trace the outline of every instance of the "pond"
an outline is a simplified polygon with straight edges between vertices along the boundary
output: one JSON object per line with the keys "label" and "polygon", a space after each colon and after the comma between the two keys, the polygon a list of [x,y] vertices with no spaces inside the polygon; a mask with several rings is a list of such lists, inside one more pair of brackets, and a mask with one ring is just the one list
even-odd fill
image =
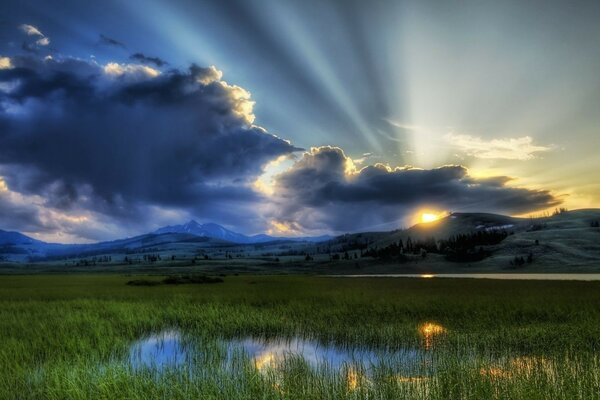
{"label": "pond", "polygon": [[445,376],[458,368],[461,374],[476,374],[482,378],[496,381],[528,377],[557,380],[559,363],[551,358],[539,355],[499,354],[491,355],[469,351],[457,353],[444,352],[443,347],[438,348],[438,340],[447,333],[446,328],[433,322],[425,322],[418,327],[421,342],[412,347],[389,349],[374,349],[366,347],[325,343],[299,336],[287,338],[268,338],[246,337],[230,339],[218,338],[201,338],[187,335],[177,330],[166,330],[145,336],[131,345],[126,363],[137,373],[149,373],[159,378],[175,373],[206,382],[212,382],[218,386],[233,381],[242,388],[259,374],[277,388],[287,379],[314,377],[337,379],[348,390],[355,390],[384,382],[391,382],[416,388],[425,388],[441,376]]}
{"label": "pond", "polygon": [[158,333],[152,334],[133,343],[129,350],[129,364],[135,369],[147,368],[160,370],[166,368],[172,368],[182,366],[188,363],[190,359],[187,347],[183,342],[182,336],[178,330],[167,330]]}
{"label": "pond", "polygon": [[433,323],[426,323],[421,326],[420,330],[423,341],[421,347],[393,349],[373,349],[357,346],[342,346],[299,337],[285,338],[257,338],[249,337],[225,340],[220,338],[213,342],[187,337],[177,330],[167,330],[149,335],[133,343],[130,348],[128,363],[134,369],[150,369],[158,371],[183,367],[194,367],[195,362],[205,364],[205,360],[210,359],[214,362],[214,354],[221,354],[220,362],[214,365],[224,369],[234,369],[235,361],[242,359],[251,362],[258,371],[265,373],[280,370],[289,360],[299,360],[315,370],[319,369],[335,372],[342,372],[352,369],[368,374],[376,367],[386,368],[404,376],[417,376],[433,369],[434,358],[432,349],[435,338],[445,332],[444,328]]}

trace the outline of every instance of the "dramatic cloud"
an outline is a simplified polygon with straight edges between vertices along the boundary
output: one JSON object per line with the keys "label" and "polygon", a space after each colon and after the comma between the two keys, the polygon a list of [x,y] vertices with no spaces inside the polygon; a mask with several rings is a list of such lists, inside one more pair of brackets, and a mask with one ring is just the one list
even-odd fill
{"label": "dramatic cloud", "polygon": [[29,202],[22,201],[21,197],[16,194],[9,191],[5,181],[0,177],[0,229],[7,230],[36,231],[45,230],[44,224],[41,221],[38,208]]}
{"label": "dramatic cloud", "polygon": [[158,207],[160,212],[179,210],[224,223],[232,223],[249,214],[260,197],[250,186],[269,161],[299,149],[254,124],[253,103],[248,92],[221,79],[222,73],[213,67],[203,68],[193,65],[186,71],[175,70],[163,73],[144,65],[111,63],[102,65],[70,58],[59,60],[20,56],[3,63],[13,68],[0,69],[0,175],[11,190],[24,195],[40,195],[44,207],[67,212],[84,211],[111,217],[122,222],[143,220],[149,207]]}
{"label": "dramatic cloud", "polygon": [[547,191],[511,187],[506,184],[512,179],[502,176],[479,179],[471,177],[465,167],[453,165],[427,170],[408,167],[392,168],[382,163],[358,169],[352,160],[337,147],[318,147],[310,150],[288,170],[275,177],[273,219],[283,224],[300,224],[305,229],[333,229],[337,231],[349,231],[373,229],[390,222],[402,220],[421,207],[427,206],[450,211],[483,211],[513,214],[526,212],[556,205],[560,202]]}
{"label": "dramatic cloud", "polygon": [[447,141],[467,154],[476,158],[489,159],[531,160],[535,157],[535,153],[551,151],[553,147],[534,145],[532,138],[528,136],[517,138],[494,139],[487,141],[481,138],[467,135],[449,133],[446,136]]}
{"label": "dramatic cloud", "polygon": [[108,37],[103,34],[100,34],[99,37],[100,43],[104,45],[118,47],[125,49],[126,48],[125,44],[115,39]]}
{"label": "dramatic cloud", "polygon": [[[5,181],[0,176],[0,229],[18,231],[38,239],[53,242],[86,242],[103,240],[117,236],[131,236],[132,232],[125,229],[117,222],[102,214],[96,214],[92,211],[84,210],[73,210],[67,211],[54,209],[50,207],[42,196],[34,195],[25,195],[11,191]],[[147,217],[157,218],[161,221],[165,222],[151,207],[145,210]]]}
{"label": "dramatic cloud", "polygon": [[132,55],[131,54],[130,59],[143,63],[151,63],[160,68],[161,67],[168,65],[169,63],[165,61],[158,57],[153,57],[147,56],[142,53],[136,53]]}

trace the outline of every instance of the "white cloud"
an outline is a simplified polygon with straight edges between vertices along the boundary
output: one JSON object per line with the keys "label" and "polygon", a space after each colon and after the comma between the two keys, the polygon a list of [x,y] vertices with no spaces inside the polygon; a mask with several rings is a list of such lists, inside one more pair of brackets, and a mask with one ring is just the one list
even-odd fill
{"label": "white cloud", "polygon": [[528,136],[517,138],[504,138],[488,140],[473,136],[461,134],[448,133],[445,138],[450,144],[458,148],[467,154],[474,157],[484,159],[530,160],[535,158],[535,153],[546,152],[552,150],[552,146],[547,146],[535,145],[532,138]]}
{"label": "white cloud", "polygon": [[45,46],[49,45],[50,41],[49,38],[45,37],[42,37],[36,41],[36,44],[40,46]]}
{"label": "white cloud", "polygon": [[34,36],[38,36],[45,37],[38,28],[32,25],[26,24],[20,25],[20,29],[26,33],[27,35]]}
{"label": "white cloud", "polygon": [[32,25],[27,24],[23,24],[18,27],[29,36],[35,36],[39,37],[35,42],[28,45],[30,48],[38,46],[48,46],[50,43],[50,39],[45,35],[36,27]]}
{"label": "white cloud", "polygon": [[197,78],[197,81],[203,85],[208,85],[213,82],[221,80],[223,75],[222,71],[218,70],[215,66],[210,66],[208,67],[203,69],[203,73],[204,72],[201,76]]}
{"label": "white cloud", "polygon": [[111,76],[116,77],[125,75],[129,76],[138,77],[156,77],[160,75],[160,71],[150,67],[144,65],[138,64],[130,64],[108,63],[103,68],[105,74]]}

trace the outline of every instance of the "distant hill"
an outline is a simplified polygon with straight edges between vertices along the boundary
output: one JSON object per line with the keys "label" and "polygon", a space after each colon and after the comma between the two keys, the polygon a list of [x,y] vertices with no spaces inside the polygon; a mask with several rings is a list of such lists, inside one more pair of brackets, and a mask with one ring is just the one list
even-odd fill
{"label": "distant hill", "polygon": [[0,245],[4,246],[11,245],[27,245],[40,244],[44,242],[37,240],[29,237],[18,232],[15,232],[0,230]]}

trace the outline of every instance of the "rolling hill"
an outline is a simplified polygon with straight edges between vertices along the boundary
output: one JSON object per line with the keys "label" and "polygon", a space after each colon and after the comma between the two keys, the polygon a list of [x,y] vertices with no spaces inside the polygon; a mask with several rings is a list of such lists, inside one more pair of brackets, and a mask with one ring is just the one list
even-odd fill
{"label": "rolling hill", "polygon": [[[509,235],[498,244],[483,247],[492,254],[484,260],[463,265],[491,271],[511,268],[511,261],[516,257],[526,258],[531,254],[534,262],[523,267],[532,269],[541,268],[551,270],[567,267],[600,270],[600,228],[593,227],[591,223],[600,221],[600,209],[584,209],[560,213],[555,215],[539,218],[518,218],[494,214],[476,213],[455,213],[434,222],[418,224],[408,229],[389,232],[367,232],[340,236],[328,243],[336,251],[341,251],[354,243],[365,243],[371,248],[381,248],[400,241],[433,239],[437,241],[461,234],[496,231],[505,231]],[[428,256],[426,263],[436,270],[449,264],[443,257],[433,254]]]}

